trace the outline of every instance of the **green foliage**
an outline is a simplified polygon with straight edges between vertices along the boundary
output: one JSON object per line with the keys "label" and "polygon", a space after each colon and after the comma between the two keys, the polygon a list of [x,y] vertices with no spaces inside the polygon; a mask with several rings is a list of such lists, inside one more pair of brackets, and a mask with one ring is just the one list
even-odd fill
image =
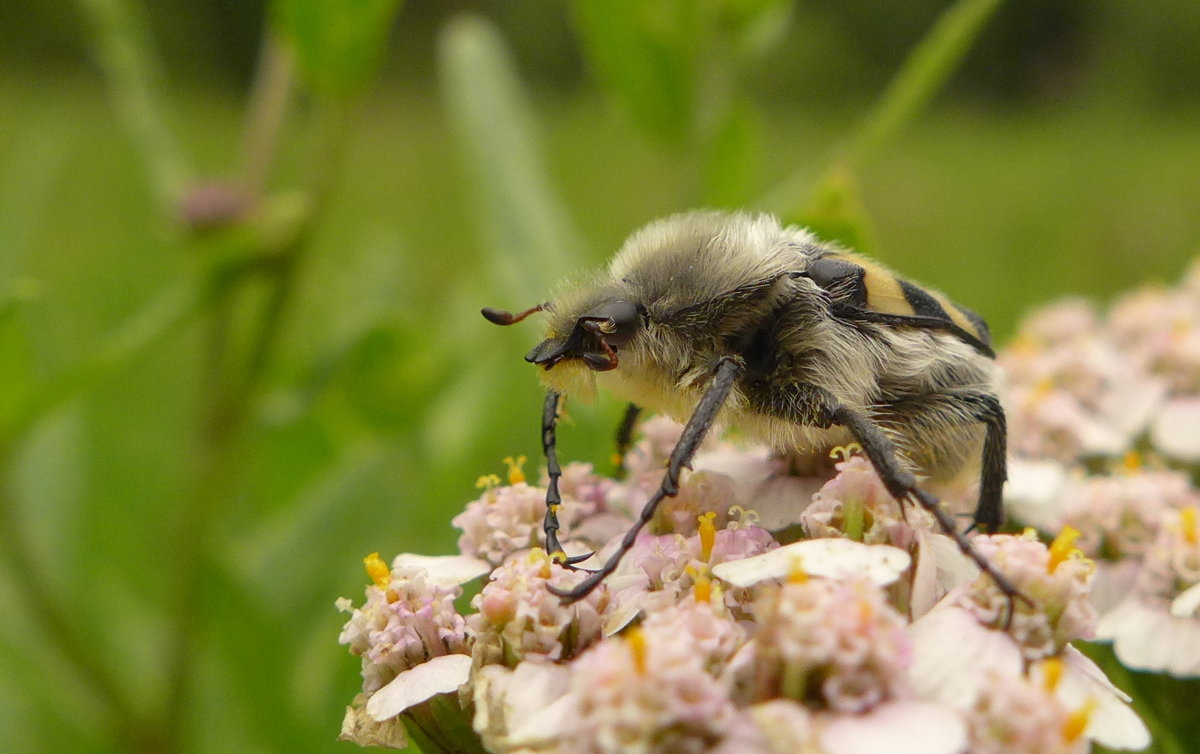
{"label": "green foliage", "polygon": [[342,95],[354,92],[364,86],[375,74],[382,58],[390,34],[392,22],[401,7],[401,0],[274,0],[273,7],[275,21],[292,42],[297,59],[306,80],[314,90],[327,94]]}

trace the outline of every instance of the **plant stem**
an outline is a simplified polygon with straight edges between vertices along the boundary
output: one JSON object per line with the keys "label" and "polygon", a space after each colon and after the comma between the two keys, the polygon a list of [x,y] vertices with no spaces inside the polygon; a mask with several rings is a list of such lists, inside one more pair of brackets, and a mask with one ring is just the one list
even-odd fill
{"label": "plant stem", "polygon": [[190,171],[164,117],[165,110],[158,92],[158,81],[162,67],[153,54],[145,26],[137,11],[123,0],[76,0],[90,27],[89,31],[96,59],[104,74],[117,112],[145,160],[151,184],[163,209],[172,210],[190,181]]}
{"label": "plant stem", "polygon": [[246,191],[257,200],[263,194],[271,165],[275,157],[279,134],[287,112],[294,81],[294,61],[289,49],[285,46],[274,32],[268,29],[264,34],[258,65],[253,83],[243,132],[241,180]]}
{"label": "plant stem", "polygon": [[834,172],[847,166],[857,167],[869,161],[882,147],[919,114],[945,85],[1000,4],[1001,0],[959,0],[938,18],[934,25],[908,55],[903,65],[880,96],[872,109],[862,120],[853,137],[826,157],[823,168],[802,167],[764,197],[762,203],[769,210],[788,215],[807,206],[816,190],[826,182]]}

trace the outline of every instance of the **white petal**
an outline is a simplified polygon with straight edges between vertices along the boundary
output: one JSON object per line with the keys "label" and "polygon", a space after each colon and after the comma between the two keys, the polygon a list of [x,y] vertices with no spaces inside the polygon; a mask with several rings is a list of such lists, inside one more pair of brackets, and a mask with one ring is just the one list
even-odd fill
{"label": "white petal", "polygon": [[1020,648],[1006,633],[990,630],[979,624],[970,613],[960,608],[948,607],[933,610],[909,626],[907,630],[913,643],[913,659],[908,674],[918,697],[943,703],[959,709],[966,709],[974,703],[982,687],[988,682],[992,672],[1014,677],[1022,674],[1023,664]]}
{"label": "white petal", "polygon": [[944,534],[932,534],[929,544],[934,556],[934,561],[937,565],[938,584],[943,594],[957,587],[975,580],[981,574],[978,565],[965,555],[954,540]]}
{"label": "white petal", "polygon": [[1192,618],[1196,616],[1197,609],[1200,608],[1200,582],[1181,592],[1172,602],[1170,612],[1173,617],[1180,618]]}
{"label": "white petal", "polygon": [[859,754],[956,754],[965,750],[967,743],[966,726],[960,715],[943,705],[911,700],[901,700],[882,704],[862,715],[837,715],[826,723],[819,734],[822,750],[828,752],[852,752]]}
{"label": "white petal", "polygon": [[1166,455],[1185,461],[1200,461],[1200,397],[1175,398],[1165,404],[1151,428],[1151,441],[1155,448]]}
{"label": "white petal", "polygon": [[430,583],[443,587],[452,587],[462,585],[491,571],[491,566],[486,561],[463,555],[428,556],[411,553],[402,553],[393,560],[392,568],[417,567],[426,570]]}
{"label": "white petal", "polygon": [[751,508],[759,514],[759,525],[769,531],[778,531],[796,523],[800,520],[800,515],[811,502],[814,495],[824,484],[823,480],[807,477],[796,477],[788,475],[777,475],[762,482],[753,492],[744,507]]}
{"label": "white petal", "polygon": [[797,542],[750,558],[718,564],[713,569],[714,575],[735,586],[746,587],[770,579],[785,578],[797,567],[808,575],[829,578],[866,578],[881,586],[892,583],[909,567],[911,560],[906,551],[887,545],[868,545],[851,540],[836,538],[820,538]]}
{"label": "white petal", "polygon": [[566,665],[525,661],[512,670],[501,666],[484,666],[476,676],[474,688],[475,718],[472,724],[490,750],[508,750],[524,747],[536,747],[553,741],[562,735],[565,723],[573,719],[574,698],[568,694],[570,671]]}
{"label": "white petal", "polygon": [[402,673],[368,699],[366,707],[367,713],[375,721],[383,721],[394,717],[410,707],[423,702],[438,694],[456,691],[469,679],[472,658],[468,655],[452,654],[433,658]]}
{"label": "white petal", "polygon": [[1079,436],[1081,447],[1085,455],[1118,456],[1129,449],[1132,437],[1107,423],[1088,417],[1080,417],[1080,426],[1077,430]]}
{"label": "white petal", "polygon": [[1141,565],[1139,561],[1129,559],[1115,562],[1109,561],[1097,561],[1088,597],[1098,614],[1102,615],[1112,610],[1132,593]]}
{"label": "white petal", "polygon": [[1097,637],[1113,640],[1115,654],[1120,662],[1130,668],[1169,673],[1178,677],[1200,676],[1200,620],[1174,617],[1165,611],[1151,608],[1132,597],[1099,619],[1097,627]]}
{"label": "white petal", "polygon": [[568,667],[549,663],[522,662],[517,666],[509,680],[505,698],[506,716],[509,722],[508,745],[514,747],[531,746],[551,742],[562,735],[565,723],[573,719],[572,711],[576,699],[568,694],[570,672]]}
{"label": "white petal", "polygon": [[1150,745],[1150,734],[1144,723],[1129,705],[1130,697],[1112,685],[1099,667],[1072,646],[1067,646],[1062,655],[1064,671],[1054,692],[1068,710],[1075,710],[1087,705],[1089,698],[1097,704],[1089,717],[1084,733],[1090,739],[1106,747],[1114,749],[1141,750]]}
{"label": "white petal", "polygon": [[940,595],[937,580],[937,565],[932,544],[932,533],[917,528],[917,560],[912,581],[910,605],[911,613],[914,619],[925,614],[933,607]]}
{"label": "white petal", "polygon": [[1140,435],[1163,404],[1167,391],[1165,383],[1158,379],[1139,378],[1126,381],[1107,397],[1102,408],[1110,424],[1119,432],[1129,438]]}
{"label": "white petal", "polygon": [[635,601],[629,601],[618,605],[604,620],[602,628],[603,636],[608,637],[616,634],[628,626],[642,615],[643,607]]}
{"label": "white petal", "polygon": [[1005,507],[1013,517],[1023,523],[1045,531],[1057,531],[1061,526],[1061,508],[1062,494],[1069,481],[1069,476],[1063,464],[1052,461],[1038,461],[1015,458],[1008,464],[1008,480],[1004,491]]}

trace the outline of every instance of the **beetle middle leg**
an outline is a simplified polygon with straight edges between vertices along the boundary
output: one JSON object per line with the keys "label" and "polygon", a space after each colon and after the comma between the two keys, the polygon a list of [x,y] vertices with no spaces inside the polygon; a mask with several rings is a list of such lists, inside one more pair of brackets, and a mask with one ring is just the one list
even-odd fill
{"label": "beetle middle leg", "polygon": [[939,453],[953,456],[965,442],[971,428],[982,424],[985,430],[982,451],[979,496],[972,524],[966,531],[978,528],[986,532],[996,531],[1004,523],[1003,486],[1007,477],[1006,456],[1006,418],[1000,402],[993,394],[977,389],[961,389],[926,395],[912,396],[886,401],[884,414],[893,417],[886,426],[897,434],[925,438],[912,446],[940,446]]}
{"label": "beetle middle leg", "polygon": [[1008,600],[1010,621],[1013,611],[1013,603],[1017,598],[1029,604],[1030,599],[1020,592],[1005,575],[977,550],[964,533],[959,531],[953,518],[941,505],[937,497],[918,487],[916,477],[901,465],[898,459],[896,446],[877,424],[865,415],[842,404],[827,390],[812,384],[799,383],[758,393],[764,411],[807,425],[823,428],[841,426],[847,429],[861,448],[888,491],[898,501],[909,500],[929,511],[945,534],[953,539],[961,551],[979,567],[996,585]]}

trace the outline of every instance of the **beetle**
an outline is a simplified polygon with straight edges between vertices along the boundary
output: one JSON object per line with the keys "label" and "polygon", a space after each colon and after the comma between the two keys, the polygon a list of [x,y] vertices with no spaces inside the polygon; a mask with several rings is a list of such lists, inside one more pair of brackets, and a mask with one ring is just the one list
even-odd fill
{"label": "beetle", "polygon": [[538,367],[548,390],[542,417],[542,441],[549,473],[544,528],[547,550],[556,561],[573,568],[590,555],[567,557],[559,542],[559,469],[555,431],[561,397],[595,392],[597,383],[630,403],[618,440],[626,444],[640,406],[687,423],[658,488],[609,560],[572,589],[556,591],[566,602],[581,599],[612,573],[664,498],[677,494],[681,477],[711,426],[718,420],[782,453],[813,453],[856,441],[892,496],[921,505],[1011,600],[1022,595],[971,543],[934,496],[917,485],[917,472],[935,479],[953,478],[978,457],[981,489],[971,528],[993,531],[1003,523],[1002,489],[1006,478],[1006,421],[997,393],[999,375],[986,323],[978,315],[862,256],[819,240],[804,228],[783,225],[770,214],[694,210],[655,221],[631,235],[606,269],[561,288],[550,301],[517,314],[486,307],[481,313],[494,324],[511,325],[539,311],[548,314],[545,336],[524,358]]}

